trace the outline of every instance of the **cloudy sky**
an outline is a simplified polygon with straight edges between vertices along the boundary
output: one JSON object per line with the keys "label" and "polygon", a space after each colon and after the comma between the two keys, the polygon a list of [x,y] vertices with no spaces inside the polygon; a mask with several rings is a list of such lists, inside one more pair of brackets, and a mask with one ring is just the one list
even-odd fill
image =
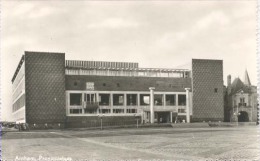
{"label": "cloudy sky", "polygon": [[139,62],[140,67],[185,68],[190,68],[191,58],[216,59],[220,59],[224,61],[224,78],[225,84],[227,74],[232,74],[232,80],[236,77],[244,78],[245,69],[247,68],[252,83],[256,85],[257,82],[256,71],[256,1],[213,1],[199,0],[197,1],[145,1],[141,2],[135,1],[101,1],[97,2],[91,1],[35,1],[10,1],[12,2],[2,1],[1,8],[1,57],[2,115],[2,120],[10,120],[11,106],[11,78],[24,51],[46,51],[65,52],[67,60],[87,60],[110,61],[128,61]]}

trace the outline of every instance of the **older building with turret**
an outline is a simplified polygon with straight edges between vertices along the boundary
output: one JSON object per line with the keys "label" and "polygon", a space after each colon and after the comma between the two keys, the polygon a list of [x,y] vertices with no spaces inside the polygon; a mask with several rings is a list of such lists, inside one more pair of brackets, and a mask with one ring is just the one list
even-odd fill
{"label": "older building with turret", "polygon": [[231,79],[231,75],[228,75],[227,80],[226,100],[225,113],[225,121],[228,122],[232,122],[236,121],[241,122],[257,122],[257,87],[251,84],[251,83],[247,70],[245,71],[244,82],[243,80],[242,82],[240,78],[235,78],[232,83]]}

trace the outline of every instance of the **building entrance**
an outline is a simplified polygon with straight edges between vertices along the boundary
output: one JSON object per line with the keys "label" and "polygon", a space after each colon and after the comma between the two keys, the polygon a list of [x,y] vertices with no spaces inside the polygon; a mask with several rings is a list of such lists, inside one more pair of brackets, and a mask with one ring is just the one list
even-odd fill
{"label": "building entrance", "polygon": [[241,111],[239,117],[238,118],[238,122],[248,122],[249,120],[248,113],[245,111]]}
{"label": "building entrance", "polygon": [[[170,115],[172,113],[168,111],[167,112],[165,111],[166,112],[162,111],[164,112],[155,112],[154,117],[154,123],[170,123],[171,121]],[[150,122],[148,123],[152,122],[150,120],[150,112],[145,112],[146,117],[146,121],[144,121],[145,123]]]}
{"label": "building entrance", "polygon": [[155,112],[157,115],[157,123],[169,123],[170,121],[170,112]]}

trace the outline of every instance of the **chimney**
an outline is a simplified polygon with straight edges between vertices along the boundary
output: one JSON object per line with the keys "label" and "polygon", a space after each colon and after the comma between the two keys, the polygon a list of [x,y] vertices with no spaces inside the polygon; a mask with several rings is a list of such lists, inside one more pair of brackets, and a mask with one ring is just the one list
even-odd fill
{"label": "chimney", "polygon": [[228,96],[231,92],[231,75],[228,75],[227,78],[227,88]]}

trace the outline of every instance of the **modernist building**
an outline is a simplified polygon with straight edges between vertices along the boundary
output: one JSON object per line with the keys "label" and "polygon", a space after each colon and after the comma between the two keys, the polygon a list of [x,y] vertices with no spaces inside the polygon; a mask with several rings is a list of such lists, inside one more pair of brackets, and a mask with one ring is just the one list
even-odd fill
{"label": "modernist building", "polygon": [[245,75],[244,82],[242,82],[240,78],[235,78],[233,82],[231,84],[231,76],[230,74],[227,78],[228,87],[227,85],[226,95],[227,105],[225,108],[225,121],[230,122],[234,121],[245,122],[257,122],[257,111],[258,113],[257,106],[257,87],[253,85],[251,85],[251,82],[247,71],[245,71]]}
{"label": "modernist building", "polygon": [[95,126],[102,118],[104,125],[125,123],[134,123],[137,118],[143,123],[156,122],[174,122],[179,119],[193,122],[200,121],[224,121],[223,82],[223,69],[222,60],[210,60],[192,59],[192,70],[182,69],[148,68],[140,68],[138,63],[130,62],[117,62],[85,61],[65,60],[65,53],[31,52],[26,51],[20,61],[12,79],[13,89],[13,115],[17,122],[25,122],[32,126],[55,126],[80,127]]}

